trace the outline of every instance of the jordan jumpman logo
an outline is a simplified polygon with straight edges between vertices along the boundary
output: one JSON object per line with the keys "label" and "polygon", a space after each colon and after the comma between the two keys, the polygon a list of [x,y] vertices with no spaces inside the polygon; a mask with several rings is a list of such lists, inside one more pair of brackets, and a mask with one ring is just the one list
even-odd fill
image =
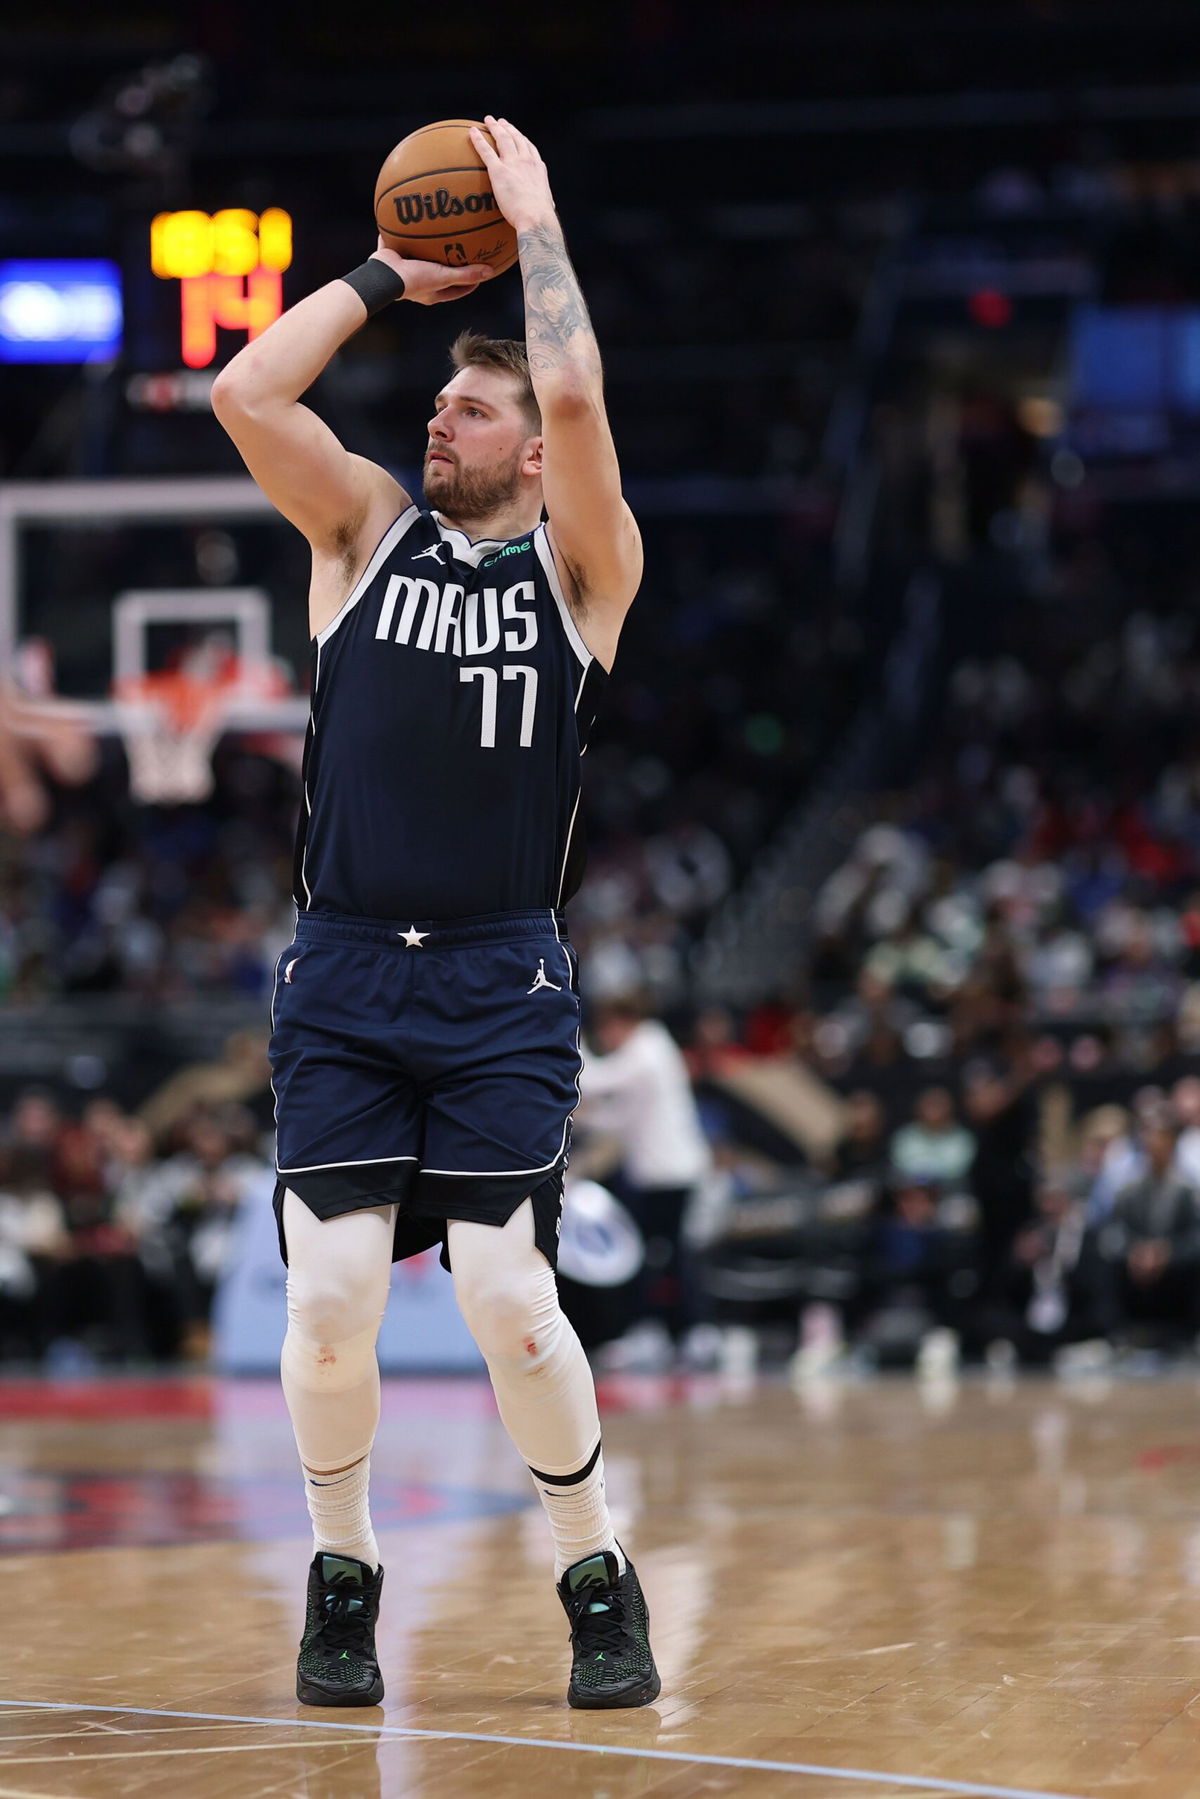
{"label": "jordan jumpman logo", "polygon": [[544,958],[539,958],[539,969],[528,992],[530,994],[542,988],[558,991],[562,990],[561,986],[549,981],[545,973]]}

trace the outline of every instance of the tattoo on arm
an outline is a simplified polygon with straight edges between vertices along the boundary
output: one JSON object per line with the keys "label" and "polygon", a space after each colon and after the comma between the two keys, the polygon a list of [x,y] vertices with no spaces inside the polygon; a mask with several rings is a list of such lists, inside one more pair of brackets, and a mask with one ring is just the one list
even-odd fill
{"label": "tattoo on arm", "polygon": [[527,349],[532,377],[554,374],[574,363],[599,380],[601,376],[600,354],[582,293],[569,257],[561,227],[555,222],[522,230],[518,239],[525,300]]}

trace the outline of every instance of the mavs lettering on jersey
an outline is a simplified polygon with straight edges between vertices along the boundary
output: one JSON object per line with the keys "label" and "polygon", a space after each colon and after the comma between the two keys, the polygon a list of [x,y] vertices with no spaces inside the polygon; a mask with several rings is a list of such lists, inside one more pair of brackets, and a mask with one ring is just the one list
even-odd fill
{"label": "mavs lettering on jersey", "polygon": [[580,884],[583,854],[577,823],[581,759],[606,676],[579,637],[561,589],[544,525],[509,542],[475,541],[414,505],[391,525],[342,609],[313,642],[312,711],[304,759],[304,797],[297,842],[295,896],[299,908],[384,918],[444,918],[563,905]]}

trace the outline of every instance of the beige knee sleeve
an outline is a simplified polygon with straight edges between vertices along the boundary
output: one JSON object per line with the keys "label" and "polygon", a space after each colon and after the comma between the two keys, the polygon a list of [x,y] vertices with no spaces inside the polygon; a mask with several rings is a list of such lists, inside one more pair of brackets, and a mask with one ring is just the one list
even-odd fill
{"label": "beige knee sleeve", "polygon": [[454,1221],[449,1226],[450,1257],[458,1302],[465,1320],[487,1362],[501,1416],[514,1443],[528,1465],[553,1471],[581,1466],[595,1450],[600,1433],[593,1378],[576,1333],[561,1312],[553,1271],[535,1246],[532,1207],[527,1200],[502,1228]]}
{"label": "beige knee sleeve", "polygon": [[394,1207],[381,1207],[326,1221],[318,1220],[294,1193],[285,1194],[283,1217],[288,1254],[288,1327],[281,1360],[282,1381],[302,1461],[315,1471],[344,1467],[368,1453],[378,1425],[380,1393],[375,1345],[390,1285]]}

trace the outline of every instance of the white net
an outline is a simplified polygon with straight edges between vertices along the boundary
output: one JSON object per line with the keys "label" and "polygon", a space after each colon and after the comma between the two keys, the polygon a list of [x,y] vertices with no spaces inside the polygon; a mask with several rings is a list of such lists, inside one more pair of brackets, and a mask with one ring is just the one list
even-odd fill
{"label": "white net", "polygon": [[214,788],[211,756],[222,729],[222,711],[216,707],[197,721],[184,724],[166,704],[147,701],[118,706],[118,722],[126,752],[131,793],[143,804],[193,804],[207,800]]}
{"label": "white net", "polygon": [[[112,594],[112,654],[107,693],[101,699],[98,680],[60,696],[71,703],[78,737],[119,733],[126,748],[132,794],[146,804],[196,803],[213,792],[212,753],[223,730],[257,737],[257,752],[298,767],[308,712],[308,700],[296,689],[304,661],[304,645],[295,643],[290,661],[280,653],[269,590],[249,587],[210,587],[206,578],[199,588],[131,589]],[[248,478],[201,477],[0,483],[0,671],[40,698],[54,691],[53,645],[63,634],[53,616],[43,623],[33,603],[38,591],[24,549],[27,530],[36,527],[62,533],[147,525],[224,531],[266,524],[285,531],[262,492]],[[220,719],[202,719],[159,707],[157,698],[139,690],[161,670],[163,636],[179,639],[221,633],[244,669],[237,694],[224,681]]]}

